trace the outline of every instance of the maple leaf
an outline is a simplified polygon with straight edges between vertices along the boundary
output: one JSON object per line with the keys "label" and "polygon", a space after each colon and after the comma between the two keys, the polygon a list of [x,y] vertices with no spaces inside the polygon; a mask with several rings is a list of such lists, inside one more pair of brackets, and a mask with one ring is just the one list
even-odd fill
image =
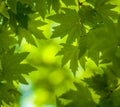
{"label": "maple leaf", "polygon": [[9,30],[6,28],[2,27],[1,29],[0,27],[0,52],[2,52],[4,50],[9,49],[10,46],[15,44],[17,42],[15,38],[13,38],[15,37],[10,35],[14,34]]}
{"label": "maple leaf", "polygon": [[[13,80],[18,81],[22,83],[26,83],[25,79],[23,78],[22,74],[27,74],[33,70],[36,70],[32,66],[22,61],[27,57],[28,53],[14,53],[15,49],[9,49],[14,45],[20,44],[22,39],[25,38],[27,42],[35,45],[34,36],[38,39],[45,38],[39,27],[44,26],[45,22],[50,22],[49,26],[52,22],[45,20],[49,11],[49,19],[57,23],[58,26],[54,26],[52,29],[52,37],[58,37],[62,38],[65,37],[67,38],[66,42],[63,47],[58,53],[58,55],[63,55],[62,62],[62,66],[63,66],[70,61],[70,68],[74,73],[78,67],[78,59],[80,63],[86,71],[85,67],[87,57],[91,58],[101,70],[101,66],[105,65],[106,69],[104,70],[106,74],[100,75],[94,74],[92,77],[83,79],[85,80],[83,81],[89,85],[85,87],[81,84],[76,84],[77,91],[71,90],[62,95],[57,101],[57,106],[62,107],[120,107],[119,99],[120,95],[119,84],[120,71],[119,67],[120,63],[120,31],[119,33],[120,25],[120,19],[118,20],[119,9],[115,7],[119,4],[119,0],[73,0],[0,0],[0,104],[2,104],[2,101],[8,104],[14,101],[13,95],[17,95],[17,91],[13,85]],[[93,92],[100,96],[99,101],[96,105],[93,99],[95,97]],[[61,102],[66,100],[71,102],[65,105]],[[84,76],[88,77],[88,73]],[[42,17],[43,21],[40,20]],[[114,6],[113,4],[118,4]],[[11,34],[11,30],[13,31]],[[65,7],[67,8],[60,8]]]}
{"label": "maple leaf", "polygon": [[17,11],[17,7],[16,9],[17,5],[17,0],[7,0],[9,8],[10,7],[13,13],[14,12],[16,15]]}
{"label": "maple leaf", "polygon": [[48,8],[49,13],[50,11],[51,6],[54,11],[55,9],[55,12],[58,12],[60,7],[60,1],[58,0],[47,0]]}
{"label": "maple leaf", "polygon": [[40,27],[46,24],[46,23],[41,21],[40,19],[36,20],[37,17],[38,19],[38,14],[32,14],[34,15],[29,15],[28,25],[28,29],[20,28],[18,29],[19,33],[18,31],[19,36],[18,34],[19,42],[20,44],[21,42],[21,41],[25,36],[25,38],[27,42],[32,44],[35,45],[34,36],[38,39],[45,39],[45,37],[42,31],[39,27]]}
{"label": "maple leaf", "polygon": [[76,91],[72,90],[70,90],[59,97],[64,99],[67,100],[71,100],[71,102],[66,105],[62,106],[65,107],[79,107],[77,106],[82,107],[89,107],[87,106],[92,107],[96,107],[96,105],[92,98],[91,94],[87,87],[83,86],[83,85],[78,83],[74,83],[77,89]]}
{"label": "maple leaf", "polygon": [[95,9],[100,16],[102,17],[103,21],[103,22],[108,23],[112,22],[111,21],[111,17],[113,19],[117,19],[118,17],[118,13],[111,9],[113,9],[118,5],[114,5],[109,2],[111,0],[99,0],[101,1],[96,0],[90,1],[92,0],[87,0],[87,2],[92,3],[90,4],[94,4],[92,5],[96,8]]}
{"label": "maple leaf", "polygon": [[63,8],[64,12],[59,14],[59,13],[48,17],[48,19],[52,20],[60,24],[61,25],[57,25],[59,26],[53,28],[54,30],[52,36],[53,37],[60,37],[62,38],[68,34],[67,42],[70,43],[74,42],[76,38],[80,38],[80,37],[82,34],[81,29],[82,31],[82,24],[81,26],[79,15],[76,10],[64,8],[64,10]]}
{"label": "maple leaf", "polygon": [[[37,14],[32,14],[30,15],[29,16],[28,27],[28,31],[30,31],[35,37],[39,39],[43,39],[44,38],[45,40],[45,37],[42,32],[42,29],[41,31],[39,27],[40,27],[46,24],[47,24],[47,23],[40,20],[41,19],[36,20],[36,18],[39,18],[39,15]],[[33,26],[34,26],[34,27],[33,28]]]}
{"label": "maple leaf", "polygon": [[[78,59],[80,59],[79,62],[80,60],[80,64],[84,70],[85,68],[85,64],[86,60],[85,56],[87,51],[88,46],[87,45],[87,36],[85,35],[81,37],[79,41],[79,47],[78,48],[80,52],[79,51]],[[86,34],[85,32],[84,34]]]}
{"label": "maple leaf", "polygon": [[17,34],[18,32],[19,27],[21,27],[25,29],[28,29],[28,22],[29,18],[28,15],[33,12],[30,6],[25,5],[27,4],[22,4],[21,2],[17,2],[16,7],[16,13],[12,11],[14,10],[10,9],[9,8],[9,12],[8,10],[10,16],[9,23],[12,30]]}
{"label": "maple leaf", "polygon": [[3,103],[3,101],[7,104],[13,103],[13,102],[17,100],[15,99],[19,99],[17,98],[21,95],[13,85],[6,82],[2,82],[4,83],[0,82],[0,105],[4,104]]}
{"label": "maple leaf", "polygon": [[8,10],[4,1],[1,1],[0,4],[0,14],[1,14],[5,17],[9,19],[10,17],[8,13]]}
{"label": "maple leaf", "polygon": [[23,74],[27,74],[32,71],[37,69],[35,69],[35,68],[28,64],[25,64],[21,63],[27,56],[29,53],[26,52],[22,53],[14,53],[14,48],[12,48],[12,49],[7,52],[6,52],[2,55],[1,62],[1,69],[2,67],[1,75],[0,75],[2,79],[2,80],[6,80],[8,82],[12,83],[14,79],[15,80],[20,80],[18,81],[25,84],[27,83],[23,76],[21,75]]}
{"label": "maple leaf", "polygon": [[94,8],[88,5],[86,6],[84,6],[80,7],[79,11],[80,19],[81,17],[81,22],[84,23],[84,24],[94,28],[96,26],[101,23],[102,23],[102,18],[101,17]]}
{"label": "maple leaf", "polygon": [[104,73],[102,74],[97,74],[93,73],[95,74],[91,77],[89,78],[84,78],[84,80],[88,85],[90,88],[91,88],[98,94],[102,97],[105,98],[109,96],[115,89],[118,83],[118,81],[115,75],[114,74],[114,73],[111,69],[107,68],[102,70],[104,70]]}
{"label": "maple leaf", "polygon": [[108,4],[104,5],[106,6],[99,6],[101,7],[96,9],[99,14],[101,14],[102,17],[104,21],[108,23],[110,19],[110,18],[117,19],[118,15],[118,13],[113,11],[112,9],[116,7],[116,5]]}
{"label": "maple leaf", "polygon": [[[98,75],[96,75],[90,78],[85,78],[84,80],[88,85],[88,86],[92,88],[96,91],[96,93],[100,94],[104,94],[103,95],[107,93],[108,90],[107,89],[108,86],[106,80],[107,82],[105,75],[104,76]],[[103,89],[103,87],[104,87],[104,88]]]}
{"label": "maple leaf", "polygon": [[79,51],[77,47],[72,45],[64,45],[64,47],[59,51],[57,55],[63,55],[62,62],[62,66],[64,66],[69,60],[70,62],[70,69],[75,73],[78,68],[78,55]]}
{"label": "maple leaf", "polygon": [[24,5],[26,5],[26,4],[31,7],[33,6],[34,2],[33,0],[18,0],[20,1],[16,0],[7,0],[8,5],[12,11],[13,13],[17,14],[18,9],[17,11],[18,8],[17,5],[18,7],[18,3],[20,3]]}
{"label": "maple leaf", "polygon": [[35,6],[36,12],[37,10],[43,19],[44,19],[46,14],[47,14],[47,1],[45,0],[36,0],[35,2]]}

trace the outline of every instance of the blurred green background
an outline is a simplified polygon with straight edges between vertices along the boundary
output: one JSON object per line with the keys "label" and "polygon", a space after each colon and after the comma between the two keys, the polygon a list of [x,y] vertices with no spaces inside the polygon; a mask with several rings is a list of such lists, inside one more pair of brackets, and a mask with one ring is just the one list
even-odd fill
{"label": "blurred green background", "polygon": [[56,97],[60,95],[70,89],[71,86],[73,86],[73,82],[74,78],[73,74],[69,70],[69,65],[68,63],[65,67],[61,67],[61,60],[62,56],[56,56],[57,52],[59,51],[61,47],[59,44],[65,42],[66,38],[60,39],[61,38],[54,39],[50,39],[51,31],[53,29],[48,26],[56,26],[52,24],[51,25],[47,25],[42,28],[47,39],[45,40],[37,40],[35,39],[37,45],[35,46],[32,45],[26,42],[26,41],[24,38],[23,40],[20,46],[21,47],[17,47],[17,51],[24,52],[30,52],[30,53],[26,59],[25,61],[26,61],[38,69],[37,70],[32,72],[28,75],[24,75],[29,84],[26,85],[21,83],[19,89],[22,94],[21,98],[20,96],[18,107],[56,107]]}

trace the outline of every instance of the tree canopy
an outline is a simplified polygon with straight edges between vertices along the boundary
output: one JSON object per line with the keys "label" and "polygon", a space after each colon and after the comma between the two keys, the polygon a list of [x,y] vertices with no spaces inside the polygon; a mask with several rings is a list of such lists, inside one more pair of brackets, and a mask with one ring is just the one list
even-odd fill
{"label": "tree canopy", "polygon": [[[120,1],[118,0],[0,0],[0,105],[2,105],[5,103],[10,104],[13,102],[21,95],[16,84],[22,83],[23,84],[28,84],[23,74],[28,74],[33,71],[37,70],[37,67],[29,63],[25,60],[29,54],[29,52],[20,52],[19,49],[22,42],[24,40],[29,44],[33,45],[37,48],[36,40],[51,40],[58,39],[62,41],[64,38],[64,42],[58,43],[61,47],[60,51],[55,55],[62,56],[61,62],[61,66],[63,67],[68,64],[69,66],[69,72],[73,74],[76,79],[76,72],[80,70],[78,69],[82,66],[83,72],[79,78],[79,82],[73,81],[74,89],[71,88],[70,90],[61,95],[56,97],[56,103],[57,107],[120,107],[119,97],[120,99]],[[49,32],[48,30],[50,28],[50,36],[46,36],[44,32]],[[48,25],[48,29],[43,28]]]}

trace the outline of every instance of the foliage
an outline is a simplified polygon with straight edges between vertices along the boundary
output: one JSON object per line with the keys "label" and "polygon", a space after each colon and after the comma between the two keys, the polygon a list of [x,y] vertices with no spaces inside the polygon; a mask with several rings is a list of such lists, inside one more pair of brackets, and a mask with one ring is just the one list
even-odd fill
{"label": "foliage", "polygon": [[[36,39],[42,39],[44,40],[57,38],[61,40],[65,38],[65,42],[61,44],[62,48],[57,54],[58,56],[61,55],[63,56],[61,61],[62,63],[62,67],[68,64],[71,72],[76,76],[76,71],[80,72],[78,68],[83,67],[84,71],[80,76],[79,83],[74,82],[76,89],[71,89],[60,96],[57,96],[57,107],[91,107],[119,107],[120,105],[119,99],[120,95],[120,90],[119,88],[120,84],[119,80],[120,76],[120,71],[119,67],[120,63],[120,35],[119,31],[120,25],[120,15],[119,17],[120,10],[119,1],[115,0],[53,0],[0,0],[0,63],[0,106],[4,102],[8,104],[13,103],[20,94],[15,83],[19,84],[20,83],[26,84],[27,83],[22,74],[28,74],[32,71],[36,70],[36,68],[25,60],[29,53],[25,52],[20,52],[19,49],[21,44],[24,39],[30,44],[37,46]],[[49,38],[44,34],[45,30],[40,30],[47,24],[51,30],[51,38]],[[50,26],[50,19],[52,22],[52,26]],[[86,64],[92,61],[89,65]]]}

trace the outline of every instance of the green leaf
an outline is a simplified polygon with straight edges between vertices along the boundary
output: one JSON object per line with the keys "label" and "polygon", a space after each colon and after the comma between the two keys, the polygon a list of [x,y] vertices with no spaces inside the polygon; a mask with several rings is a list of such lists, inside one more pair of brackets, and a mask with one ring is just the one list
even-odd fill
{"label": "green leaf", "polygon": [[26,83],[26,82],[23,76],[21,75],[23,74],[27,74],[32,71],[37,69],[35,69],[35,68],[28,64],[26,64],[20,63],[27,57],[28,53],[24,52],[26,53],[14,53],[14,50],[13,49],[9,51],[8,52],[3,54],[1,61],[2,69],[1,75],[2,79],[7,81],[8,82],[12,83],[14,79],[15,80],[20,80],[18,81],[22,83]]}
{"label": "green leaf", "polygon": [[37,14],[32,14],[34,15],[29,15],[28,28],[29,29],[19,28],[18,31],[18,35],[19,33],[18,39],[19,37],[18,41],[19,39],[19,43],[21,43],[21,41],[24,37],[25,38],[27,42],[32,44],[35,45],[36,45],[35,41],[34,40],[34,36],[38,39],[45,39],[45,37],[41,29],[39,28],[47,23],[43,22],[39,19],[38,18],[37,20],[38,16]]}
{"label": "green leaf", "polygon": [[104,23],[108,24],[113,20],[115,19],[115,21],[118,17],[118,12],[114,11],[114,8],[118,5],[115,5],[111,4],[110,0],[87,0],[87,2],[93,5],[94,9],[96,12],[101,18]]}
{"label": "green leaf", "polygon": [[[29,30],[31,34],[32,33],[36,38],[41,39],[45,39],[45,36],[43,34],[41,29],[39,28],[42,26],[46,24],[46,23],[40,20],[41,19],[35,20],[40,17],[37,15],[39,14],[32,14],[29,16],[28,27],[28,32]],[[34,26],[34,27],[33,28],[33,26]]]}
{"label": "green leaf", "polygon": [[31,12],[31,9],[25,5],[20,2],[18,2],[17,5],[17,13],[16,18],[19,24],[18,26],[19,26],[26,29],[28,28],[28,21],[29,17],[28,19],[28,13]]}
{"label": "green leaf", "polygon": [[94,27],[101,23],[102,23],[102,18],[101,17],[97,12],[92,6],[83,6],[79,9],[79,13],[81,20],[81,22],[91,27]]}
{"label": "green leaf", "polygon": [[120,58],[120,47],[118,47],[116,51],[116,54],[115,55]]}
{"label": "green leaf", "polygon": [[[109,50],[114,49],[112,48],[116,47],[117,43],[116,44],[117,40],[117,36],[114,35],[111,28],[110,29],[104,26],[105,25],[101,25],[99,26],[95,29],[90,30],[87,35],[88,51],[88,55],[93,61],[94,59],[94,61],[98,66],[99,58],[99,52],[102,52],[103,53],[107,51],[109,52]],[[108,39],[109,37],[109,41]]]}
{"label": "green leaf", "polygon": [[112,64],[111,68],[115,74],[116,76],[120,77],[120,71],[119,67],[120,63],[120,58],[114,56],[112,59]]}
{"label": "green leaf", "polygon": [[76,4],[75,0],[62,0],[63,4],[64,2],[66,6],[72,5],[76,5]]}
{"label": "green leaf", "polygon": [[[119,107],[120,105],[119,101],[120,93],[119,89],[120,77],[120,28],[120,18],[118,18],[120,11],[119,0],[0,0],[0,105],[3,102],[10,104],[10,102],[14,102],[19,92],[18,92],[13,84],[17,82],[26,83],[26,79],[22,76],[29,73],[36,69],[26,62],[29,60],[25,60],[28,54],[29,53],[18,53],[13,46],[18,46],[21,42],[23,38],[29,43],[36,45],[34,40],[45,38],[41,29],[44,29],[44,33],[46,33],[48,28],[52,31],[49,33],[53,38],[58,37],[56,42],[64,43],[62,49],[58,53],[58,55],[63,55],[62,62],[62,67],[68,63],[70,64],[70,70],[75,73],[77,69],[81,71],[81,69],[78,69],[78,64],[79,62],[85,71],[80,73],[80,75],[78,71],[76,74],[77,78],[72,79],[72,81],[80,81],[80,79],[83,79],[82,83],[75,84],[77,90],[71,90],[67,92],[57,99],[57,106],[62,107]],[[59,91],[59,88],[53,87],[51,89],[58,89],[54,91],[57,91],[58,95],[61,95],[61,91]],[[40,68],[47,67],[45,62],[41,63]],[[47,21],[48,25],[42,28],[40,28],[46,24]],[[48,19],[53,20],[51,21],[47,20],[47,15],[49,15]],[[73,88],[70,84],[66,84],[71,88]],[[52,73],[49,77],[56,75]],[[51,85],[59,86],[56,83]],[[44,40],[38,42],[41,42],[44,44]],[[42,22],[41,19],[45,19]],[[62,40],[58,38],[63,38]],[[39,47],[44,47],[43,45]],[[29,62],[32,64],[32,61]],[[65,78],[61,78],[64,80]],[[47,86],[49,88],[48,83]],[[93,60],[95,63],[94,65]]]}
{"label": "green leaf", "polygon": [[57,11],[58,13],[60,6],[60,1],[58,0],[47,0],[48,8],[49,13],[52,6],[53,11],[54,9],[56,13]]}
{"label": "green leaf", "polygon": [[75,11],[77,10],[75,10],[64,8],[63,11],[64,9],[65,13],[56,14],[48,17],[48,19],[52,20],[60,24],[61,25],[59,25],[56,27],[54,27],[54,31],[53,32],[52,37],[60,37],[62,38],[68,34],[67,42],[70,43],[74,42],[76,38],[79,38],[80,37],[82,33],[81,34],[81,29],[82,25],[81,25],[79,16],[77,12]]}
{"label": "green leaf", "polygon": [[116,77],[117,76],[115,76],[113,71],[107,68],[108,69],[104,69],[105,73],[104,71],[104,74],[100,75],[101,74],[93,74],[95,75],[89,78],[85,78],[84,80],[88,85],[88,86],[94,90],[95,92],[101,96],[101,100],[102,99],[109,97],[115,89],[118,83],[118,81]]}
{"label": "green leaf", "polygon": [[85,70],[85,66],[87,61],[85,57],[86,56],[82,56],[79,61],[82,68]]}
{"label": "green leaf", "polygon": [[105,23],[110,23],[112,17],[112,19],[117,19],[118,17],[118,13],[111,9],[113,9],[117,6],[109,3],[106,3],[110,0],[105,1],[107,0],[103,0],[101,1],[96,1],[96,3],[95,8],[98,13],[99,14],[100,14],[102,18]]}
{"label": "green leaf", "polygon": [[12,34],[12,32],[6,28],[2,28],[1,30],[0,28],[0,51],[4,50],[9,49],[9,48],[11,45],[15,45],[16,41],[17,42],[15,38],[13,37],[15,36],[11,36]]}
{"label": "green leaf", "polygon": [[13,12],[16,14],[17,12],[17,7],[16,9],[17,5],[17,0],[7,0],[8,4],[12,11]]}
{"label": "green leaf", "polygon": [[30,7],[30,6],[25,5],[27,4],[22,4],[21,2],[17,2],[17,8],[16,6],[17,12],[16,14],[14,13],[10,10],[9,9],[10,18],[9,23],[12,30],[16,33],[18,33],[19,26],[20,27],[21,27],[25,29],[28,29],[28,23],[29,19],[28,14],[32,13],[33,12]]}
{"label": "green leaf", "polygon": [[3,103],[3,101],[8,104],[13,103],[17,100],[15,99],[19,99],[17,98],[21,95],[20,94],[12,84],[9,84],[5,82],[6,83],[2,82],[4,83],[0,82],[0,105],[4,104]]}
{"label": "green leaf", "polygon": [[99,65],[99,61],[100,57],[99,59],[100,53],[100,52],[95,50],[91,50],[89,51],[88,52],[88,57],[89,57],[94,61],[97,66]]}
{"label": "green leaf", "polygon": [[21,28],[20,27],[18,32],[19,34],[18,38],[19,36],[18,42],[19,40],[19,45],[23,39],[24,38],[25,38],[27,42],[33,45],[36,45],[34,38],[32,34],[32,33],[25,29]]}
{"label": "green leaf", "polygon": [[119,99],[120,95],[120,93],[119,84],[118,86],[114,92],[113,94],[112,92],[111,98],[114,105],[114,107],[119,107],[120,105]]}
{"label": "green leaf", "polygon": [[56,98],[57,107],[63,107],[62,101],[60,100],[58,99],[60,98]]}
{"label": "green leaf", "polygon": [[33,7],[34,3],[34,0],[19,0],[22,4],[26,4],[32,7]]}
{"label": "green leaf", "polygon": [[9,19],[10,17],[8,13],[8,11],[6,7],[6,5],[3,0],[0,4],[0,13],[5,17]]}
{"label": "green leaf", "polygon": [[35,2],[35,6],[36,12],[37,10],[43,19],[44,19],[47,13],[47,0],[36,0]]}
{"label": "green leaf", "polygon": [[88,47],[87,44],[87,37],[83,31],[83,37],[82,35],[79,41],[79,47],[80,51],[79,54],[79,58],[80,58],[85,55],[86,52]]}
{"label": "green leaf", "polygon": [[85,1],[93,5],[94,6],[95,6],[96,0],[87,0]]}
{"label": "green leaf", "polygon": [[70,61],[70,69],[73,70],[71,71],[75,73],[78,68],[78,55],[79,51],[77,47],[72,45],[64,45],[64,47],[59,51],[57,55],[64,55],[62,59],[62,66],[63,66],[68,62]]}
{"label": "green leaf", "polygon": [[104,0],[98,1],[96,0],[95,5],[96,9],[98,6],[98,8],[102,6],[107,4],[107,2],[108,4],[110,0]]}
{"label": "green leaf", "polygon": [[[99,75],[99,74],[96,75],[90,78],[85,78],[84,81],[88,84],[88,86],[95,90],[94,91],[96,91],[97,94],[100,94],[101,96],[104,96],[107,93],[108,90],[107,90],[108,85],[107,84],[106,76],[105,75]],[[102,95],[101,94],[102,94]]]}
{"label": "green leaf", "polygon": [[90,92],[87,87],[83,86],[81,83],[77,84],[79,83],[75,83],[75,85],[77,89],[76,91],[72,90],[71,90],[60,96],[60,98],[67,99],[65,100],[70,100],[72,101],[63,107],[79,107],[77,106],[82,107],[96,107],[96,105],[93,100],[92,97],[91,93]]}

